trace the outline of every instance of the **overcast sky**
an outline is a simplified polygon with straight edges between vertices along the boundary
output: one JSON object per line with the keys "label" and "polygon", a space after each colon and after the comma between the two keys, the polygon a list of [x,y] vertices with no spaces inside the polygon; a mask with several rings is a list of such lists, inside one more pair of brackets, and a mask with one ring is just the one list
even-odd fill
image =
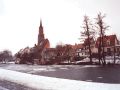
{"label": "overcast sky", "polygon": [[37,44],[38,31],[40,23],[40,17],[42,20],[44,29],[45,37],[49,39],[51,46],[54,47],[57,43],[62,42],[65,44],[67,43],[70,44],[79,43],[78,37],[79,39],[83,18],[85,14],[89,16],[93,21],[94,23],[94,19],[97,15],[97,13],[101,12],[106,14],[105,22],[110,26],[110,30],[107,32],[110,34],[117,34],[119,37],[120,29],[119,31],[120,26],[119,24],[120,18],[120,14],[119,10],[120,6],[120,0],[0,0],[0,50],[4,49],[8,49],[13,51],[15,54],[18,50],[27,46],[33,47],[36,42]]}

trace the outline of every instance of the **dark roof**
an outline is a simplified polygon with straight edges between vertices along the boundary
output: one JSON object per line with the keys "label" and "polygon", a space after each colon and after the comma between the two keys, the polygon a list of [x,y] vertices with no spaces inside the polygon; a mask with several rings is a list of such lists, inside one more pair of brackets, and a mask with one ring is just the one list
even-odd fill
{"label": "dark roof", "polygon": [[56,48],[46,48],[45,51],[48,52],[56,52]]}

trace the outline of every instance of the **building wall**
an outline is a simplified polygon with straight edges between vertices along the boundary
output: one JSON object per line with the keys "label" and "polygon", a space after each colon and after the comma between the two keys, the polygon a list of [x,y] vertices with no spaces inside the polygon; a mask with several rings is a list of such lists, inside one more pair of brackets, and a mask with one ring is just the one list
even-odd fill
{"label": "building wall", "polygon": [[95,47],[91,49],[92,53],[98,53],[98,48]]}

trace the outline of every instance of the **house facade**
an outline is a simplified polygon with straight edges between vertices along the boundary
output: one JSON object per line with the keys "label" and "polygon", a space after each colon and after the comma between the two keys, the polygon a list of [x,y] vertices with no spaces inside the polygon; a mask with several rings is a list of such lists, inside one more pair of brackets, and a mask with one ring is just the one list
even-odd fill
{"label": "house facade", "polygon": [[[104,43],[104,51],[106,55],[113,55],[114,51],[115,53],[115,54],[119,55],[120,53],[120,45],[119,40],[118,40],[116,35],[107,35],[109,36],[105,36],[103,37]],[[97,53],[98,51],[98,47],[100,39],[101,38],[97,38],[96,45],[95,45],[97,49]]]}
{"label": "house facade", "polygon": [[[84,57],[88,57],[89,55],[89,50],[88,43],[88,39],[84,39],[86,40],[82,43],[81,44],[77,44],[75,45],[76,49],[76,54],[79,56]],[[90,43],[91,43],[90,47],[91,49],[91,53],[97,53],[97,48],[95,48],[95,40],[92,38],[90,38]]]}
{"label": "house facade", "polygon": [[[119,55],[120,53],[120,45],[119,40],[118,40],[116,35],[106,35],[108,36],[104,36],[104,51],[105,55],[113,55],[115,51],[116,56],[117,55]],[[87,57],[89,56],[88,41],[88,39],[85,39],[84,43],[80,44],[73,45],[76,47],[76,54],[80,56]],[[91,53],[94,54],[98,54],[98,47],[100,42],[100,38],[98,37],[96,41],[92,38],[90,38],[90,40],[91,46],[90,44],[91,49]]]}

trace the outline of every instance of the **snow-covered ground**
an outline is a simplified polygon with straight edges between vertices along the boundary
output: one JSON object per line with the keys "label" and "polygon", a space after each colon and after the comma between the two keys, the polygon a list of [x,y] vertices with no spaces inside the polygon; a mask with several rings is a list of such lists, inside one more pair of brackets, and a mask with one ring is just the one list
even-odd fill
{"label": "snow-covered ground", "polygon": [[119,90],[120,88],[120,84],[113,84],[97,83],[90,82],[80,81],[74,80],[62,79],[50,77],[41,76],[29,74],[19,72],[15,71],[8,70],[2,69],[0,69],[0,79],[5,80],[11,81],[19,84],[24,85],[28,87],[35,88],[37,90]]}
{"label": "snow-covered ground", "polygon": [[[112,56],[108,56],[104,57],[106,58],[106,63],[114,63],[114,57]],[[86,58],[82,59],[84,60],[78,61],[75,63],[85,62],[89,62],[90,60],[88,57]],[[120,64],[120,57],[118,56],[116,56],[115,59],[116,64]],[[99,60],[95,58],[92,58],[93,62],[99,62]]]}
{"label": "snow-covered ground", "polygon": [[5,88],[0,86],[0,90],[10,90],[6,88]]}

